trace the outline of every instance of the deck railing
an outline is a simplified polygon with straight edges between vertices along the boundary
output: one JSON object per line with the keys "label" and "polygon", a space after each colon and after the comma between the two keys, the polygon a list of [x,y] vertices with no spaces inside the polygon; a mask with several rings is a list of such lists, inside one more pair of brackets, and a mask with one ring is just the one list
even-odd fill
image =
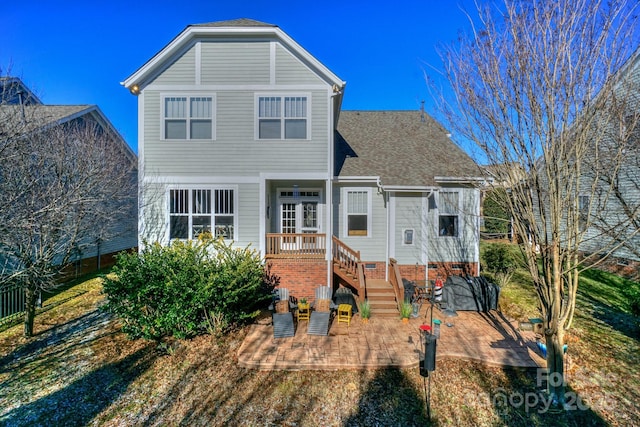
{"label": "deck railing", "polygon": [[0,324],[6,323],[23,314],[25,307],[25,292],[23,287],[18,284],[13,284],[0,287]]}
{"label": "deck railing", "polygon": [[326,234],[314,233],[268,233],[266,237],[266,249],[265,258],[324,258],[326,253]]}

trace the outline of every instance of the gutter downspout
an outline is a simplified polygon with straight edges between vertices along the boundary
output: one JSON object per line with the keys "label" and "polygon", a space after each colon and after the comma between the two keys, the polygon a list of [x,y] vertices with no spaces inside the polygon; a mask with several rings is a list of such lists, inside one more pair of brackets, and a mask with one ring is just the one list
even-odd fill
{"label": "gutter downspout", "polygon": [[429,223],[430,225],[429,216],[429,200],[436,191],[432,190],[427,192],[424,198],[423,205],[424,225],[422,228],[423,256],[424,264],[425,262],[425,283],[428,283],[429,273]]}
{"label": "gutter downspout", "polygon": [[327,178],[325,186],[325,195],[327,218],[325,223],[327,228],[325,235],[327,236],[326,249],[327,275],[327,286],[332,288],[333,283],[333,246],[332,242],[334,217],[333,219],[333,188],[335,140],[335,133],[337,129],[336,110],[335,102],[338,102],[336,97],[343,95],[344,85],[335,90],[335,85],[331,89],[329,97],[329,109],[328,126],[329,130],[328,153],[328,163]]}

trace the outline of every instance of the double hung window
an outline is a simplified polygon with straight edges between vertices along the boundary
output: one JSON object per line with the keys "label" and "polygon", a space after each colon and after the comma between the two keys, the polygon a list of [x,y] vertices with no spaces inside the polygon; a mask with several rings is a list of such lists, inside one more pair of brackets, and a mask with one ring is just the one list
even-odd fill
{"label": "double hung window", "polygon": [[164,98],[163,130],[165,139],[190,140],[209,140],[213,139],[213,134],[214,122],[213,118],[214,102],[213,97],[209,96],[169,96]]}
{"label": "double hung window", "polygon": [[439,200],[438,207],[439,213],[438,234],[441,236],[456,237],[459,235],[459,192],[439,192]]}
{"label": "double hung window", "polygon": [[169,215],[170,219],[169,230],[170,239],[194,239],[204,233],[210,234],[214,237],[222,237],[226,239],[234,239],[236,216],[234,193],[234,189],[172,189],[169,193]]}
{"label": "double hung window", "polygon": [[260,96],[258,99],[257,129],[258,139],[308,139],[308,104],[306,96]]}
{"label": "double hung window", "polygon": [[349,236],[369,236],[371,223],[370,219],[371,213],[371,201],[370,192],[367,190],[346,190],[346,207],[345,211],[346,215],[346,234]]}

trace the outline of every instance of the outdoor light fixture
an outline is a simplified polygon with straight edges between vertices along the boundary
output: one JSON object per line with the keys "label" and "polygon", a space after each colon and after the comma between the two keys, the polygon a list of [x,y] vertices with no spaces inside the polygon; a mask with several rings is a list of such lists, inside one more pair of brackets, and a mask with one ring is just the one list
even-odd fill
{"label": "outdoor light fixture", "polygon": [[130,93],[136,96],[139,95],[140,91],[139,85],[135,84],[134,85],[130,87]]}

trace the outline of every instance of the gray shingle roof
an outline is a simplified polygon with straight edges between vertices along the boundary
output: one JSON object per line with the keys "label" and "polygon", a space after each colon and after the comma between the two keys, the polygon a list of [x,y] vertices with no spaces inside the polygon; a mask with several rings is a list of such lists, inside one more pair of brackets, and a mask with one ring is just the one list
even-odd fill
{"label": "gray shingle roof", "polygon": [[244,18],[239,18],[239,19],[211,22],[208,23],[194,24],[190,26],[197,27],[278,27],[275,25],[258,21],[252,19]]}
{"label": "gray shingle roof", "polygon": [[[24,107],[25,115],[27,122],[26,126],[21,128],[21,132],[28,132],[54,123],[67,121],[79,114],[95,107],[91,105],[34,105]],[[0,107],[0,117],[4,117],[7,120],[21,120],[22,115],[20,111],[21,106],[17,105],[4,105]]]}
{"label": "gray shingle roof", "polygon": [[382,184],[388,186],[437,186],[435,177],[467,178],[481,176],[479,166],[448,137],[447,131],[436,121],[426,113],[423,123],[420,111],[341,111],[336,138],[335,175],[340,177],[355,176],[380,176]]}

